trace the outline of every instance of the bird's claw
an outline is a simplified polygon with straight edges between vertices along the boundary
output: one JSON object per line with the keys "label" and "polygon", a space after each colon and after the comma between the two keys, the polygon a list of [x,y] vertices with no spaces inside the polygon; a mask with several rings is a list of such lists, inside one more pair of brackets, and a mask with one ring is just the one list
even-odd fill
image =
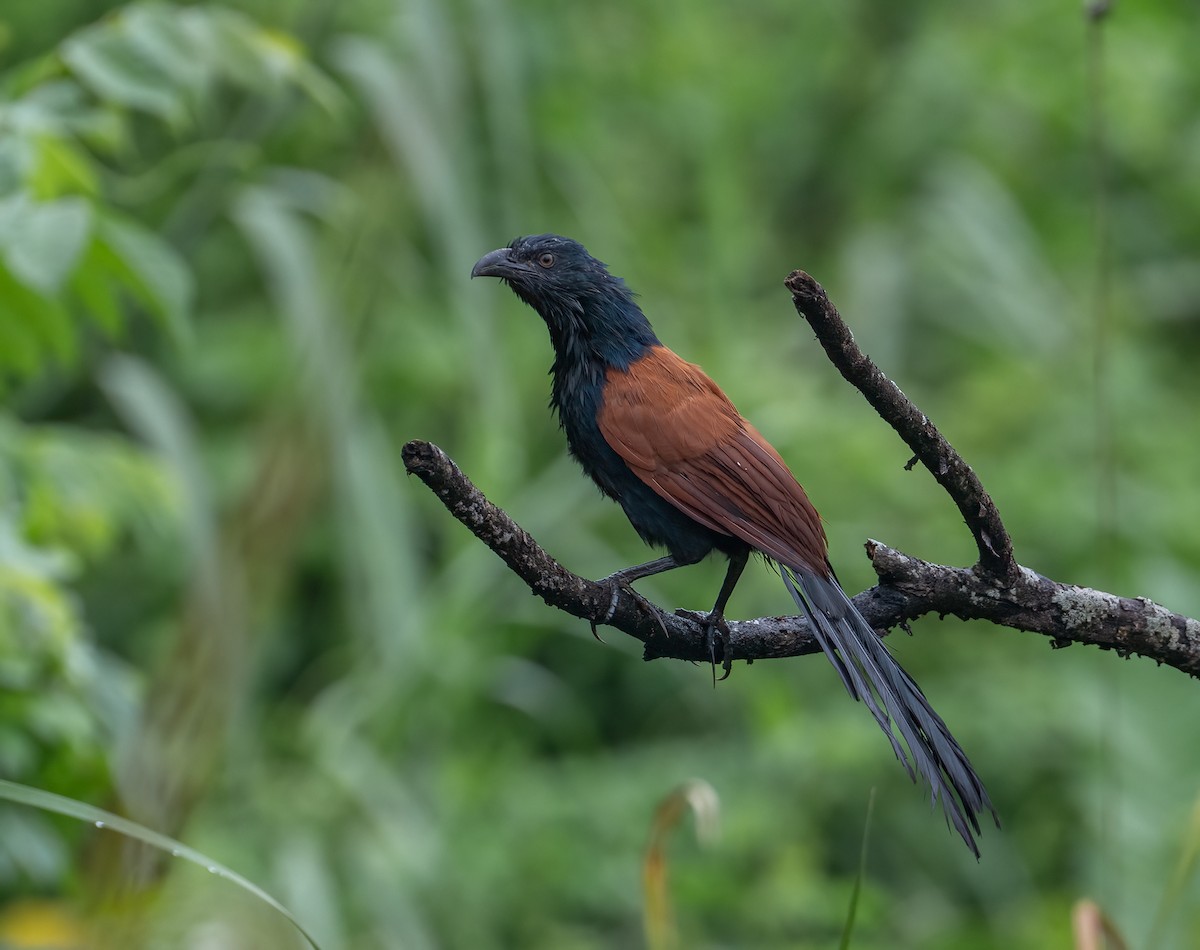
{"label": "bird's claw", "polygon": [[648,612],[654,617],[664,638],[669,638],[669,633],[663,621],[659,610],[617,575],[611,575],[594,582],[600,585],[609,587],[611,591],[611,597],[609,605],[602,617],[589,619],[591,631],[594,638],[601,643],[606,643],[599,634],[597,628],[597,624],[607,624],[615,615],[619,597],[622,591],[630,595]]}
{"label": "bird's claw", "polygon": [[[707,645],[713,670],[714,685],[730,677],[732,669],[732,652],[730,646],[730,633],[728,625],[722,614],[715,612],[705,612],[677,609],[676,615],[692,620],[701,625],[705,633]],[[717,645],[718,639],[721,646],[720,653],[723,675],[717,679],[715,672],[717,664]]]}

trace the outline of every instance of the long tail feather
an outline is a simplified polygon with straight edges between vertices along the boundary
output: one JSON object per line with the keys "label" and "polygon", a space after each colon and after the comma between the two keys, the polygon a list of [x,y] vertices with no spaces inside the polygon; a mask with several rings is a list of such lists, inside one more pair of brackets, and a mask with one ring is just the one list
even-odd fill
{"label": "long tail feather", "polygon": [[[889,740],[896,755],[915,782],[918,774],[930,785],[933,805],[941,801],[946,817],[978,858],[980,852],[974,836],[980,834],[978,815],[988,810],[1000,826],[993,805],[965,754],[915,682],[895,660],[881,638],[856,609],[835,579],[781,566],[782,578],[850,695],[863,701]],[[903,747],[893,730],[893,724],[903,740]]]}

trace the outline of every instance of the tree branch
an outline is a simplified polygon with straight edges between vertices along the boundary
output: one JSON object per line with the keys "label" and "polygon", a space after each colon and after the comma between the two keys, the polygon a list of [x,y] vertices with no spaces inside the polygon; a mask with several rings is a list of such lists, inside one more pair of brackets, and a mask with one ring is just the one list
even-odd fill
{"label": "tree branch", "polygon": [[[873,626],[886,630],[929,613],[984,620],[1049,636],[1055,646],[1083,643],[1150,658],[1194,676],[1200,676],[1200,622],[1173,613],[1143,598],[1131,599],[1050,580],[1026,568],[1017,567],[1014,581],[1007,585],[984,571],[932,564],[873,541],[866,546],[880,584],[853,597],[855,605]],[[402,448],[405,468],[432,489],[449,511],[502,559],[545,603],[590,622],[604,622],[645,643],[645,659],[667,658],[708,662],[708,640],[700,624],[657,608],[628,588],[615,588],[574,575],[543,550],[531,536],[476,488],[441,448],[429,442],[411,441]],[[787,657],[820,651],[804,620],[777,617],[729,622],[731,657],[746,660]]]}
{"label": "tree branch", "polygon": [[[1015,562],[1011,540],[994,504],[973,471],[927,417],[863,354],[821,286],[803,271],[794,271],[785,281],[798,312],[808,321],[832,362],[904,440],[957,505],[979,548],[979,564],[969,569],[923,562],[872,540],[865,545],[880,584],[852,598],[870,624],[883,631],[930,613],[982,620],[1048,636],[1056,648],[1083,642],[1126,655],[1137,654],[1200,677],[1200,623],[1142,598],[1123,598],[1101,591],[1055,582]],[[663,611],[629,588],[590,581],[567,571],[501,509],[488,500],[437,445],[413,440],[402,448],[405,468],[431,488],[450,512],[501,558],[545,603],[590,622],[608,624],[643,642],[645,659],[667,658],[708,662],[710,646],[704,629],[693,620]],[[801,655],[820,651],[805,621],[791,616],[728,622],[731,659],[751,660]]]}
{"label": "tree branch", "polygon": [[993,502],[973,471],[935,426],[875,364],[858,347],[849,329],[819,283],[805,272],[796,269],[785,281],[797,310],[809,323],[833,364],[847,381],[856,387],[884,420],[891,425],[957,505],[976,542],[980,555],[979,565],[984,571],[1006,581],[1014,581],[1019,570],[1013,555],[1012,542]]}

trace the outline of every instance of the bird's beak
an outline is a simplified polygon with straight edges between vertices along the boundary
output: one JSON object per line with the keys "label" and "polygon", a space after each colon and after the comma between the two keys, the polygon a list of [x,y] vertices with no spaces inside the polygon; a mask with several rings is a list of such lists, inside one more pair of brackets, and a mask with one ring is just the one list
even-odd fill
{"label": "bird's beak", "polygon": [[527,269],[526,265],[513,259],[511,248],[505,247],[488,253],[478,260],[472,268],[471,277],[484,276],[502,278],[509,278]]}

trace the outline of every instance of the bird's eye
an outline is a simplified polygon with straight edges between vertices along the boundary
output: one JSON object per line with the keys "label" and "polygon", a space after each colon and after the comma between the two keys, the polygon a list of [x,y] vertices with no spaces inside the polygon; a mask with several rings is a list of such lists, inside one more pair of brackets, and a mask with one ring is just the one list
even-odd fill
{"label": "bird's eye", "polygon": [[551,268],[555,262],[555,256],[551,253],[547,252],[542,254],[538,257],[538,264],[544,268]]}

